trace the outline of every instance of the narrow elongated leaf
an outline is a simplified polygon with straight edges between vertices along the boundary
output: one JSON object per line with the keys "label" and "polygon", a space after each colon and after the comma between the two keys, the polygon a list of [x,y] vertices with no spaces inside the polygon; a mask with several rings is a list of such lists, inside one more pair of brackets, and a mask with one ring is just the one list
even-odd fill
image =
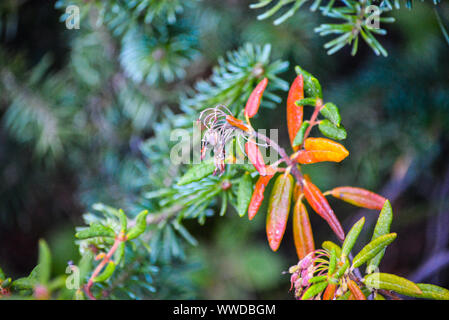
{"label": "narrow elongated leaf", "polygon": [[355,187],[344,186],[342,187],[337,187],[330,191],[331,195],[336,198],[340,199],[353,205],[370,209],[380,210],[383,208],[386,198],[374,193],[364,189]]}
{"label": "narrow elongated leaf", "polygon": [[337,140],[342,140],[346,139],[347,135],[346,131],[343,126],[340,125],[339,127],[335,126],[332,122],[327,119],[321,120],[318,126],[321,133],[327,137]]}
{"label": "narrow elongated leaf", "polygon": [[349,260],[348,258],[344,258],[344,262],[343,262],[339,260],[337,263],[337,270],[334,276],[334,278],[338,279],[340,278],[344,275],[350,264]]}
{"label": "narrow elongated leaf", "polygon": [[422,283],[418,283],[417,285],[420,289],[423,293],[418,295],[419,294],[408,295],[414,297],[427,299],[442,300],[449,300],[449,290],[446,289],[435,285]]}
{"label": "narrow elongated leaf", "polygon": [[145,231],[146,227],[146,218],[148,214],[148,210],[144,210],[137,215],[135,225],[131,228],[129,230],[126,236],[128,240],[131,240],[136,238],[139,236]]}
{"label": "narrow elongated leaf", "polygon": [[402,277],[396,275],[385,273],[372,273],[364,277],[363,281],[365,285],[371,288],[388,290],[392,290],[400,294],[407,295],[418,295],[422,294],[421,289],[414,283]]}
{"label": "narrow elongated leaf", "polygon": [[293,82],[289,90],[287,101],[287,125],[290,141],[295,152],[298,148],[294,146],[295,136],[296,138],[297,134],[301,127],[303,118],[303,106],[295,103],[296,101],[304,98],[304,86],[303,75],[298,75]]}
{"label": "narrow elongated leaf", "polygon": [[110,278],[112,275],[115,269],[116,264],[112,261],[109,261],[103,271],[103,272],[93,279],[94,282],[103,282]]}
{"label": "narrow elongated leaf", "polygon": [[341,247],[334,243],[335,242],[329,241],[324,241],[321,246],[325,249],[330,253],[331,253],[333,249],[338,258],[339,257],[341,256]]}
{"label": "narrow elongated leaf", "polygon": [[257,145],[254,141],[250,139],[246,142],[245,146],[245,150],[250,161],[254,166],[261,176],[265,176],[267,175],[267,171],[262,154]]}
{"label": "narrow elongated leaf", "polygon": [[208,162],[201,162],[201,163],[193,166],[181,177],[177,184],[181,186],[181,185],[185,185],[190,183],[193,182],[198,181],[210,175],[214,172],[215,168],[215,164]]}
{"label": "narrow elongated leaf", "polygon": [[357,268],[364,264],[367,261],[371,259],[396,239],[397,235],[396,233],[391,233],[389,234],[380,236],[373,240],[364,247],[353,259],[352,268]]}
{"label": "narrow elongated leaf", "polygon": [[337,284],[331,283],[329,283],[326,288],[323,295],[323,300],[333,300],[337,286]]}
{"label": "narrow elongated leaf", "polygon": [[328,283],[327,281],[323,281],[310,286],[307,290],[303,295],[301,298],[301,300],[307,300],[317,295],[323,291],[327,287]]}
{"label": "narrow elongated leaf", "polygon": [[300,198],[295,204],[293,214],[293,229],[294,241],[298,257],[301,261],[307,254],[315,250],[313,235],[307,211]]}
{"label": "narrow elongated leaf", "polygon": [[251,93],[249,98],[248,99],[244,110],[244,114],[250,118],[251,118],[257,114],[261,101],[263,93],[268,83],[268,79],[264,78],[263,80],[259,82],[255,88]]}
{"label": "narrow elongated leaf", "polygon": [[[386,200],[382,209],[380,213],[373,233],[372,240],[373,240],[382,235],[388,234],[390,231],[390,227],[392,222],[393,214],[390,202]],[[379,265],[384,255],[385,249],[383,249],[373,258],[369,261],[367,266],[366,273],[370,273],[374,272]]]}
{"label": "narrow elongated leaf", "polygon": [[81,239],[86,239],[94,237],[115,237],[115,233],[112,229],[101,224],[97,222],[93,222],[89,227],[85,229],[80,231],[75,234],[76,238]]}
{"label": "narrow elongated leaf", "polygon": [[47,284],[48,281],[50,277],[51,269],[51,255],[50,250],[46,242],[42,239],[40,239],[39,242],[39,260],[38,258],[39,271],[37,275],[37,279],[40,284]]}
{"label": "narrow elongated leaf", "polygon": [[322,275],[320,276],[316,276],[311,278],[308,282],[311,283],[317,283],[322,281],[327,280],[327,276],[326,275]]}
{"label": "narrow elongated leaf", "polygon": [[255,188],[251,197],[251,198],[248,210],[248,215],[249,221],[253,219],[257,213],[263,201],[264,197],[264,192],[266,187],[273,176],[272,175],[269,175],[265,176],[259,176],[259,177],[256,183]]}
{"label": "narrow elongated leaf", "polygon": [[252,192],[252,181],[251,176],[249,173],[245,173],[241,180],[240,179],[237,195],[237,207],[239,216],[241,217],[245,215],[247,211],[249,204],[251,200]]}
{"label": "narrow elongated leaf", "polygon": [[331,275],[334,273],[337,263],[337,255],[335,251],[335,248],[332,248],[330,252],[329,261],[328,274]]}
{"label": "narrow elongated leaf", "polygon": [[121,242],[118,247],[115,253],[114,254],[114,263],[117,265],[121,262],[125,254],[125,242]]}
{"label": "narrow elongated leaf", "polygon": [[366,300],[366,298],[362,291],[359,287],[353,280],[350,280],[347,282],[349,290],[356,300]]}
{"label": "narrow elongated leaf", "polygon": [[358,221],[356,222],[348,233],[346,237],[342,246],[342,251],[341,256],[343,257],[347,257],[351,251],[362,229],[365,222],[365,218],[363,217]]}
{"label": "narrow elongated leaf", "polygon": [[305,178],[303,181],[303,189],[304,195],[309,203],[316,213],[318,213],[322,218],[326,220],[329,225],[336,235],[342,240],[344,239],[344,232],[342,228],[340,223],[334,213],[327,200],[318,188],[305,176]]}
{"label": "narrow elongated leaf", "polygon": [[268,206],[268,210],[266,226],[267,237],[271,250],[276,251],[279,247],[280,243],[284,234],[290,209],[290,205],[294,182],[292,176],[289,174],[281,174],[276,180],[271,193]]}

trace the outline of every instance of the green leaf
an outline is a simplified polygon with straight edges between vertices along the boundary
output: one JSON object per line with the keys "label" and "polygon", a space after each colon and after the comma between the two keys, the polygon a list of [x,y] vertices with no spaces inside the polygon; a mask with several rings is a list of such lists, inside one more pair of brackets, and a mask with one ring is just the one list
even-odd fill
{"label": "green leaf", "polygon": [[219,216],[224,216],[225,214],[226,213],[228,200],[227,201],[228,195],[227,197],[227,192],[223,192],[222,194],[221,207],[220,211]]}
{"label": "green leaf", "polygon": [[192,166],[180,179],[177,184],[179,185],[179,186],[188,184],[192,182],[200,180],[210,175],[214,172],[215,168],[215,164],[208,162],[202,162],[202,163]]}
{"label": "green leaf", "polygon": [[109,261],[104,270],[102,273],[93,279],[93,282],[103,282],[110,278],[112,275],[115,269],[116,264],[112,261]]}
{"label": "green leaf", "polygon": [[329,261],[328,274],[331,275],[334,273],[336,267],[337,261],[337,256],[335,250],[335,248],[331,248]]}
{"label": "green leaf", "polygon": [[51,267],[51,255],[50,250],[46,242],[42,239],[40,239],[39,242],[39,255],[38,264],[40,267],[37,279],[39,283],[45,285],[48,281],[50,277]]}
{"label": "green leaf", "polygon": [[392,290],[400,294],[407,295],[418,295],[422,294],[421,289],[414,283],[402,277],[397,276],[392,274],[384,273],[371,273],[373,274],[366,275],[362,281],[363,281],[365,285],[371,288],[377,289]]}
{"label": "green leaf", "polygon": [[449,300],[449,290],[446,289],[435,285],[430,284],[418,283],[417,285],[422,292],[422,294],[408,295],[410,296],[420,298],[439,300]]}
{"label": "green leaf", "polygon": [[327,287],[328,283],[327,281],[323,281],[312,285],[309,288],[304,294],[301,298],[301,300],[306,300],[315,296],[320,293]]}
{"label": "green leaf", "polygon": [[293,142],[293,146],[298,146],[302,144],[304,140],[304,136],[307,129],[310,125],[310,122],[308,121],[304,121],[301,126],[297,133]]}
{"label": "green leaf", "polygon": [[322,276],[318,276],[312,277],[310,280],[309,278],[309,283],[318,283],[322,281],[327,280],[327,275],[320,275]]}
{"label": "green leaf", "polygon": [[320,112],[325,118],[329,120],[336,126],[340,126],[341,120],[341,118],[338,107],[335,104],[331,103],[326,103],[323,108],[321,108]]}
{"label": "green leaf", "polygon": [[118,217],[120,221],[121,227],[121,232],[124,232],[124,234],[127,230],[127,219],[126,215],[122,209],[119,209],[118,212]]}
{"label": "green leaf", "polygon": [[367,261],[371,259],[375,256],[382,250],[396,239],[397,235],[396,233],[391,233],[379,237],[367,244],[353,259],[352,268],[357,268],[364,264]]}
{"label": "green leaf", "polygon": [[322,91],[321,86],[318,80],[312,75],[300,67],[296,65],[295,70],[298,75],[302,74],[304,79],[304,87],[305,97],[319,98],[322,99]]}
{"label": "green leaf", "polygon": [[126,234],[127,240],[131,240],[136,238],[142,234],[145,231],[146,227],[146,217],[148,214],[148,210],[144,210],[138,214],[136,218],[136,222],[134,226],[133,227],[129,229],[128,233]]}
{"label": "green leaf", "polygon": [[252,196],[253,188],[251,176],[249,173],[245,173],[243,177],[240,180],[237,195],[237,210],[240,217],[244,216],[246,213]]}
{"label": "green leaf", "polygon": [[[390,233],[390,227],[392,222],[393,216],[392,208],[390,202],[386,200],[382,209],[380,213],[373,233],[372,240],[376,239],[378,237]],[[375,271],[375,270],[379,265],[384,255],[385,249],[383,249],[373,258],[369,262],[366,271],[367,273],[371,273]]]}
{"label": "green leaf", "polygon": [[0,280],[2,280],[6,278],[6,276],[1,267],[0,270]]}
{"label": "green leaf", "polygon": [[321,133],[327,137],[337,140],[342,140],[346,139],[347,135],[346,131],[343,126],[339,126],[339,127],[335,126],[332,122],[327,119],[320,121],[319,125],[319,129]]}
{"label": "green leaf", "polygon": [[93,222],[88,228],[80,231],[75,234],[75,237],[79,239],[86,239],[96,237],[115,237],[115,233],[112,229],[101,224],[97,222]]}
{"label": "green leaf", "polygon": [[[335,275],[333,277],[337,279],[338,279],[343,276],[346,271],[348,268],[350,264],[349,259],[345,257],[344,259],[344,263],[343,264],[338,266]],[[338,264],[341,264],[341,261],[339,261]]]}
{"label": "green leaf", "polygon": [[322,248],[326,249],[329,253],[331,253],[333,249],[338,258],[339,256],[340,258],[342,249],[338,245],[331,241],[324,241],[322,244]]}
{"label": "green leaf", "polygon": [[363,217],[358,221],[356,222],[348,233],[343,243],[342,248],[341,256],[343,257],[347,257],[350,253],[362,229],[365,222],[365,218]]}
{"label": "green leaf", "polygon": [[118,247],[114,254],[114,262],[117,266],[121,262],[125,254],[125,242],[121,242]]}
{"label": "green leaf", "polygon": [[311,106],[315,107],[316,105],[316,98],[303,98],[305,99],[298,100],[294,103],[298,106]]}

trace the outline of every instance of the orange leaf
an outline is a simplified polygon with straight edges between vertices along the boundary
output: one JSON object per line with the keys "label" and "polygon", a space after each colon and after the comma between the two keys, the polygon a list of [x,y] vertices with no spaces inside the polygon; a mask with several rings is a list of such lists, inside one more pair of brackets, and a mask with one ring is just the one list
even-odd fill
{"label": "orange leaf", "polygon": [[260,175],[265,176],[267,175],[267,171],[262,154],[259,149],[256,143],[252,140],[248,140],[245,145],[245,149],[249,159],[259,173]]}
{"label": "orange leaf", "polygon": [[226,115],[226,121],[233,126],[238,128],[244,131],[248,131],[249,129],[247,125],[241,120],[236,118],[231,115]]}
{"label": "orange leaf", "polygon": [[264,78],[255,88],[250,95],[250,96],[247,101],[244,112],[245,116],[249,118],[251,118],[257,114],[261,101],[263,93],[266,87],[268,82],[268,78]]}
{"label": "orange leaf", "polygon": [[323,300],[333,300],[335,293],[337,285],[338,284],[329,283],[323,295]]}
{"label": "orange leaf", "polygon": [[296,183],[294,188],[293,195],[293,199],[294,203],[296,203],[299,197],[303,192],[302,190],[302,186],[300,184]]}
{"label": "orange leaf", "polygon": [[344,186],[342,187],[337,187],[330,191],[331,195],[336,198],[340,199],[353,205],[370,209],[381,210],[386,200],[387,199],[375,193],[369,191],[365,189],[354,187]]}
{"label": "orange leaf", "polygon": [[327,161],[339,162],[346,158],[349,154],[348,150],[341,144],[325,138],[307,138],[304,143],[305,150],[301,150],[296,158],[296,161],[302,164],[307,164],[320,162]]}
{"label": "orange leaf", "polygon": [[316,213],[326,220],[329,225],[336,235],[342,240],[344,239],[345,235],[340,223],[334,213],[327,200],[318,188],[311,182],[306,175],[303,181],[303,189],[304,195],[309,203]]}
{"label": "orange leaf", "polygon": [[349,280],[347,284],[348,284],[348,287],[355,300],[366,300],[366,298],[362,291],[359,287],[353,280]]}
{"label": "orange leaf", "polygon": [[270,247],[273,251],[277,250],[283,237],[287,223],[290,206],[291,197],[293,189],[293,177],[289,174],[281,174],[276,180],[271,193],[268,206],[268,211],[266,225],[267,236]]}
{"label": "orange leaf", "polygon": [[248,215],[249,221],[253,219],[257,213],[263,201],[264,197],[264,193],[265,189],[273,175],[269,175],[265,176],[259,176],[259,178],[256,183],[254,191],[251,198],[248,210]]}
{"label": "orange leaf", "polygon": [[308,214],[306,208],[300,198],[295,204],[293,214],[293,229],[294,241],[297,253],[299,260],[303,259],[307,254],[315,250],[314,243],[313,235]]}
{"label": "orange leaf", "polygon": [[[291,85],[288,95],[287,102],[287,122],[288,130],[290,141],[292,145],[297,133],[301,126],[303,118],[303,106],[296,106],[295,102],[304,98],[304,87],[303,74],[297,76]],[[294,151],[298,151],[299,147],[298,145],[297,147],[293,147]]]}

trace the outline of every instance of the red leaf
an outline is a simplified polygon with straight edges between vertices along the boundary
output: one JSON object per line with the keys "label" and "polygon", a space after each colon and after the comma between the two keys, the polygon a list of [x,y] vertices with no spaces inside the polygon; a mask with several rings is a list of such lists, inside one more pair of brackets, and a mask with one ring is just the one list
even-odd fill
{"label": "red leaf", "polygon": [[[296,106],[295,102],[304,98],[304,91],[303,93],[304,85],[303,78],[302,74],[297,76],[291,85],[288,95],[287,102],[287,123],[289,136],[292,147],[293,146],[293,142],[301,126],[303,118],[303,106]],[[295,152],[299,149],[299,146],[293,148]]]}
{"label": "red leaf", "polygon": [[318,188],[306,177],[303,181],[303,191],[306,198],[308,202],[317,214],[319,214],[322,218],[326,220],[329,225],[336,235],[342,240],[344,239],[345,235],[340,223],[334,213],[327,200]]}
{"label": "red leaf", "polygon": [[294,241],[297,253],[299,260],[303,259],[307,254],[315,250],[314,243],[313,235],[307,211],[300,198],[295,204],[293,215],[293,229]]}
{"label": "red leaf", "polygon": [[342,187],[337,187],[330,191],[331,195],[336,198],[340,199],[353,205],[370,209],[381,210],[384,204],[387,199],[375,193],[369,191],[365,189],[354,187],[344,186]]}
{"label": "red leaf", "polygon": [[250,96],[247,101],[244,112],[245,116],[249,118],[251,118],[257,114],[261,101],[263,93],[266,87],[268,82],[268,78],[264,78],[255,88],[250,95]]}
{"label": "red leaf", "polygon": [[248,140],[245,145],[245,149],[249,159],[259,173],[260,175],[265,176],[267,175],[267,171],[262,154],[259,149],[256,143],[252,140]]}

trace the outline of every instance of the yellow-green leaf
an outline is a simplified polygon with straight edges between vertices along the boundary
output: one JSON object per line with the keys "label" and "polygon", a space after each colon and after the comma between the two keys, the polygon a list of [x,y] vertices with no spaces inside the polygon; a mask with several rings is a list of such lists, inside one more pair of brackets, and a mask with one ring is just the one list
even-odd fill
{"label": "yellow-green leaf", "polygon": [[362,280],[366,286],[376,289],[392,290],[400,294],[407,295],[418,295],[422,294],[421,289],[414,283],[402,277],[396,275],[385,273],[373,273],[365,276],[363,280]]}
{"label": "yellow-green leaf", "polygon": [[327,287],[328,283],[327,281],[323,281],[314,284],[311,286],[309,288],[304,294],[301,298],[301,300],[306,300],[311,298],[319,294],[320,293]]}
{"label": "yellow-green leaf", "polygon": [[[390,228],[392,221],[393,215],[392,208],[390,202],[386,200],[382,209],[380,213],[373,233],[372,240],[373,240],[382,235],[388,234],[390,232]],[[373,258],[369,261],[367,266],[366,273],[370,273],[374,272],[377,267],[379,266],[380,262],[384,255],[385,249],[383,249]]]}
{"label": "yellow-green leaf", "polygon": [[397,235],[396,233],[391,233],[389,234],[380,236],[366,245],[353,259],[352,268],[357,268],[362,265],[367,261],[375,256],[382,250],[396,239]]}
{"label": "yellow-green leaf", "polygon": [[348,256],[352,249],[362,229],[365,222],[365,218],[363,217],[358,221],[356,222],[348,233],[346,237],[342,246],[342,249],[341,256]]}
{"label": "yellow-green leaf", "polygon": [[331,241],[324,241],[322,244],[322,248],[326,249],[330,254],[333,249],[338,258],[339,257],[341,256],[342,249],[338,245]]}
{"label": "yellow-green leaf", "polygon": [[415,295],[408,295],[410,296],[420,298],[439,300],[449,300],[449,290],[446,289],[435,285],[422,283],[418,283],[417,286],[421,289],[422,293],[423,294]]}
{"label": "yellow-green leaf", "polygon": [[111,277],[115,269],[116,264],[112,261],[109,261],[104,270],[102,273],[93,279],[94,282],[101,282],[105,281]]}
{"label": "yellow-green leaf", "polygon": [[128,241],[136,238],[144,232],[146,228],[146,216],[148,215],[148,211],[144,210],[137,215],[135,225],[131,228],[129,230],[126,236]]}

